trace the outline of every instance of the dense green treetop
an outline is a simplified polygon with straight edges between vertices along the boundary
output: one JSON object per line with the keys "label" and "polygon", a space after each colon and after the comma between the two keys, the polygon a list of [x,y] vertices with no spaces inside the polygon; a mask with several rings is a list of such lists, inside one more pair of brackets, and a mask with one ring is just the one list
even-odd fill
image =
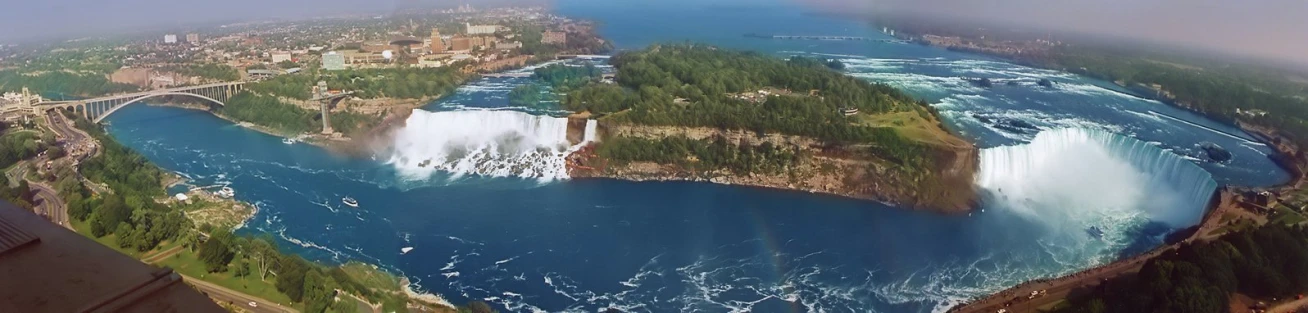
{"label": "dense green treetop", "polygon": [[1100,285],[1090,295],[1072,300],[1068,309],[1061,310],[1070,313],[1137,312],[1176,312],[1211,313],[1228,312],[1230,295],[1236,292],[1262,299],[1276,297],[1285,298],[1308,290],[1308,239],[1308,230],[1302,227],[1290,227],[1276,222],[1263,227],[1226,235],[1218,240],[1184,245],[1176,251],[1148,261],[1137,274]]}
{"label": "dense green treetop", "polygon": [[[844,114],[845,109],[856,109],[865,114],[912,112],[924,115],[934,114],[927,105],[887,85],[865,82],[830,69],[826,60],[795,57],[788,60],[751,52],[739,52],[698,45],[666,45],[615,55],[610,61],[617,69],[617,85],[594,83],[569,93],[562,104],[569,110],[609,115],[611,121],[664,126],[681,126],[744,130],[760,133],[779,133],[812,137],[830,144],[868,145],[872,155],[904,164],[921,162],[924,149],[921,144],[901,137],[893,128],[867,126],[858,122],[858,117]],[[761,95],[759,90],[766,90],[771,95]],[[755,100],[742,99],[746,94]]]}
{"label": "dense green treetop", "polygon": [[311,87],[319,81],[326,81],[331,89],[354,91],[356,96],[362,98],[391,98],[414,99],[433,97],[450,93],[465,80],[466,76],[457,70],[455,65],[439,68],[398,67],[375,69],[353,69],[338,71],[317,70],[278,76],[271,79],[246,85],[249,90],[264,94],[280,96],[295,99],[306,100],[311,98]]}
{"label": "dense green treetop", "polygon": [[560,64],[555,64],[543,67],[536,69],[533,73],[533,77],[540,80],[556,90],[561,90],[565,91],[581,87],[595,81],[602,76],[603,72],[601,69],[592,65],[578,66],[572,66]]}
{"label": "dense green treetop", "polygon": [[100,74],[77,74],[61,71],[43,72],[38,74],[26,73],[10,70],[0,71],[0,92],[18,92],[25,86],[32,92],[60,100],[59,97],[91,97],[116,93],[138,91],[137,87],[129,84],[113,83]]}
{"label": "dense green treetop", "polygon": [[552,98],[551,94],[546,94],[544,89],[538,85],[529,83],[518,86],[511,90],[508,96],[509,104],[516,106],[520,106],[538,108],[542,106],[542,102]]}
{"label": "dense green treetop", "polygon": [[[321,113],[316,110],[308,110],[282,101],[276,97],[248,92],[241,92],[229,99],[219,111],[223,115],[238,121],[248,122],[290,134],[309,132],[321,129]],[[360,130],[368,129],[379,123],[381,119],[381,115],[370,115],[347,110],[331,112],[330,120],[334,129],[346,134],[350,134]]]}

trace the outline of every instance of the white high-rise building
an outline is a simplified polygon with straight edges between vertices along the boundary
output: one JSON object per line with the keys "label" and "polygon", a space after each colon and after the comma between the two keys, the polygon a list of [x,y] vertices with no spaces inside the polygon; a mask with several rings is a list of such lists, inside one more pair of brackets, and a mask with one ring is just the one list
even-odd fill
{"label": "white high-rise building", "polygon": [[164,37],[164,43],[169,44],[173,44],[177,43],[177,35],[173,34],[166,34]]}
{"label": "white high-rise building", "polygon": [[489,34],[493,34],[497,32],[500,26],[496,25],[477,25],[465,24],[466,30],[466,34],[470,35]]}

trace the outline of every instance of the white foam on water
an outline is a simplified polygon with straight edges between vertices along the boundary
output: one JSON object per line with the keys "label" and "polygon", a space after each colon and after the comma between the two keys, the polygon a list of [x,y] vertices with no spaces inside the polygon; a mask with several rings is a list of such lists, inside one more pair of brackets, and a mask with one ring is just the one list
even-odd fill
{"label": "white foam on water", "polygon": [[980,171],[977,177],[977,185],[990,193],[991,201],[1009,209],[1041,221],[1045,226],[1075,229],[1102,225],[1105,217],[1143,213],[1147,218],[1177,228],[1187,227],[1198,223],[1206,206],[1217,185],[1208,172],[1178,155],[1142,141],[1105,131],[1077,128],[1067,128],[1041,132],[1028,144],[982,149]]}
{"label": "white foam on water", "polygon": [[[401,176],[410,179],[427,179],[437,171],[452,173],[456,177],[468,174],[497,177],[516,177],[548,181],[568,179],[564,157],[579,146],[572,146],[567,139],[568,119],[542,116],[507,110],[476,110],[433,112],[415,110],[406,122],[406,126],[398,131],[392,144],[392,153],[387,163],[395,167]],[[593,121],[587,121],[587,139],[594,139]]]}
{"label": "white foam on water", "polygon": [[1214,128],[1164,114],[1158,113],[1153,111],[1149,111],[1151,115],[1175,121],[1221,135],[1238,140],[1244,143],[1265,146],[1265,144],[1232,134]]}

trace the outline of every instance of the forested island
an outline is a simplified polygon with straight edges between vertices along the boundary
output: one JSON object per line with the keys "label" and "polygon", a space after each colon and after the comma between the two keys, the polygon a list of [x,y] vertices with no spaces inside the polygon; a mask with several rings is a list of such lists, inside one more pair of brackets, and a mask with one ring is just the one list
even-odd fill
{"label": "forested island", "polygon": [[820,192],[949,211],[967,210],[974,196],[972,181],[976,166],[976,149],[968,142],[944,130],[935,111],[925,103],[887,85],[864,82],[833,70],[839,66],[826,60],[798,57],[784,59],[753,52],[740,52],[699,45],[657,45],[644,50],[620,53],[609,60],[617,70],[615,83],[600,82],[591,74],[590,83],[572,90],[562,100],[563,108],[598,119],[601,142],[570,157],[572,177],[607,177],[638,180],[694,180]]}

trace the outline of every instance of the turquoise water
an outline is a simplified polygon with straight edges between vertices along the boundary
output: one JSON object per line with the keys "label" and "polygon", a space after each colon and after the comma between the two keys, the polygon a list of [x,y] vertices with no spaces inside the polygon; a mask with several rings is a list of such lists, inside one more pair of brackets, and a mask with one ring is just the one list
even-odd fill
{"label": "turquoise water", "polygon": [[[255,203],[261,211],[239,232],[269,232],[280,238],[282,247],[318,260],[338,262],[357,260],[374,263],[416,280],[418,289],[442,295],[455,303],[482,299],[508,311],[595,311],[609,307],[638,312],[700,311],[711,312],[929,312],[1033,278],[1070,272],[1153,247],[1169,227],[1147,213],[1166,209],[1194,215],[1203,208],[1159,206],[1150,202],[1041,204],[1018,207],[991,198],[972,215],[946,216],[891,207],[881,204],[805,193],[685,182],[641,183],[607,180],[542,181],[532,178],[502,178],[440,173],[415,179],[380,154],[376,159],[343,159],[306,144],[285,145],[279,139],[238,127],[203,112],[137,105],[111,115],[111,134],[164,168],[184,174],[200,184],[231,184],[240,200]],[[949,125],[985,147],[1027,144],[1038,131],[1002,127],[1017,119],[1043,130],[1071,127],[1113,131],[1150,144],[1129,146],[1151,151],[1170,151],[1209,172],[1218,183],[1270,186],[1289,177],[1266,158],[1268,150],[1237,130],[1169,107],[1116,92],[1109,85],[1061,73],[1020,67],[989,58],[912,45],[846,42],[780,41],[744,38],[744,33],[883,35],[856,22],[808,15],[794,7],[775,5],[728,8],[686,4],[564,2],[558,9],[562,14],[600,19],[603,33],[624,49],[685,39],[785,55],[822,55],[847,61],[849,74],[902,87],[940,107]],[[507,107],[506,92],[527,79],[490,79],[475,82],[424,109],[435,113]],[[1057,80],[1061,88],[1052,90],[1024,86],[978,89],[959,79],[963,76]],[[1191,177],[1135,168],[1139,173],[1090,177],[1064,171],[1036,172],[1094,185],[1137,183],[1133,176]],[[1203,162],[1200,142],[1225,146],[1236,157],[1227,163]],[[1131,161],[1109,155],[1075,161],[1084,165],[1117,168]],[[1093,225],[1105,229],[1104,239],[1093,239],[1082,230]],[[361,202],[356,210],[340,203],[346,195]],[[1078,189],[1045,191],[1057,194],[1077,194]],[[1172,180],[1179,186],[1197,182]]]}

